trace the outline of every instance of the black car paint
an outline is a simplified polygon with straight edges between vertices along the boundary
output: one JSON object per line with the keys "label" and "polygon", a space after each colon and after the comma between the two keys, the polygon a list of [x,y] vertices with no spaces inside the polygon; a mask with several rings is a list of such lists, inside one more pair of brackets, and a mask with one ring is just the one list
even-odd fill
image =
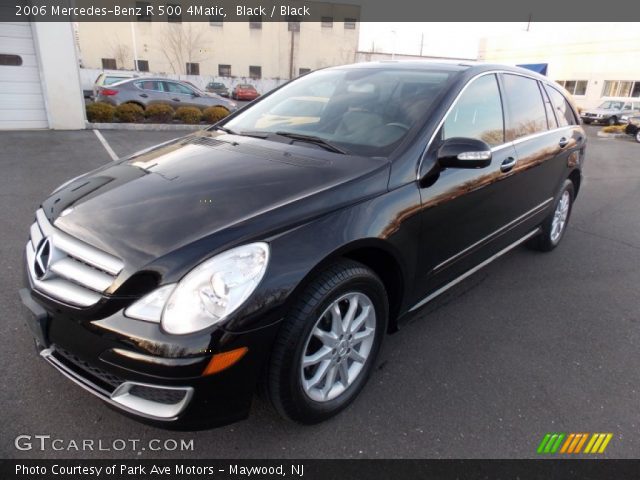
{"label": "black car paint", "polygon": [[[83,360],[129,380],[168,385],[196,386],[195,398],[177,421],[159,423],[162,427],[197,429],[246,418],[252,398],[286,307],[318,269],[339,256],[366,262],[383,277],[391,300],[393,329],[421,299],[534,229],[549,213],[552,203],[535,208],[554,196],[567,177],[579,184],[586,139],[580,125],[559,129],[495,149],[490,167],[475,169],[442,169],[436,164],[433,138],[444,115],[465,85],[475,76],[494,71],[510,71],[546,81],[543,77],[506,66],[445,66],[456,72],[447,88],[425,113],[423,123],[414,127],[390,158],[348,157],[296,142],[280,143],[222,133],[214,129],[197,133],[103,167],[80,178],[49,197],[42,205],[49,220],[62,230],[123,259],[126,267],[112,288],[97,305],[84,309],[62,305],[31,289],[30,295],[50,313],[47,341],[71,351]],[[231,247],[255,241],[268,241],[272,250],[267,274],[248,302],[222,324],[194,334],[175,336],[164,333],[158,325],[124,317],[124,308],[159,285],[175,282],[204,260]],[[247,345],[249,353],[234,367],[209,377],[199,376],[213,354]],[[513,156],[519,161],[512,170],[501,172],[501,161]],[[61,218],[60,213],[71,205],[74,211]],[[568,145],[560,147],[560,138],[568,139]],[[412,63],[397,68],[417,68]],[[370,65],[351,68],[377,68]]]}

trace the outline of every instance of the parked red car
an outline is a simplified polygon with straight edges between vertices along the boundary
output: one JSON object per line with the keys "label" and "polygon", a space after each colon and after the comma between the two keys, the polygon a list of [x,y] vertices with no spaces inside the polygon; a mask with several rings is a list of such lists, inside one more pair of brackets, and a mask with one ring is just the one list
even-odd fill
{"label": "parked red car", "polygon": [[232,98],[238,100],[248,100],[250,101],[256,99],[259,95],[259,94],[253,85],[249,84],[239,84],[234,87],[232,94]]}

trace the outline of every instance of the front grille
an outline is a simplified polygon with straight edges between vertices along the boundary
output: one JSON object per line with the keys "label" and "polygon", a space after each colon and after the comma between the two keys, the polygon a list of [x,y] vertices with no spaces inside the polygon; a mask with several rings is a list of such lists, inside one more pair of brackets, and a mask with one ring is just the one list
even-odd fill
{"label": "front grille", "polygon": [[[36,220],[30,228],[30,239],[26,246],[26,254],[28,270],[35,289],[56,300],[78,307],[88,307],[97,303],[107,289],[111,286],[123,267],[122,260],[77,239],[54,227],[48,220],[41,208],[36,213]],[[43,251],[49,259],[37,262],[36,256],[39,251]],[[46,246],[45,240],[50,240]]]}
{"label": "front grille", "polygon": [[98,381],[106,388],[108,392],[111,392],[124,382],[124,380],[117,376],[101,369],[85,361],[76,355],[56,345],[55,348],[55,355],[69,366],[73,368],[84,377],[88,377],[93,382]]}

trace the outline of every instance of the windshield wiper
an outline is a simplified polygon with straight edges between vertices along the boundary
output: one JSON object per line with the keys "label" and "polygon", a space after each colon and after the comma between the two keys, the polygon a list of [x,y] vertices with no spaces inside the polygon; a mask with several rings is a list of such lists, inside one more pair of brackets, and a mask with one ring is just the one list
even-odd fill
{"label": "windshield wiper", "polygon": [[222,131],[228,134],[230,134],[237,135],[238,133],[226,127],[220,126],[216,126],[215,129]]}
{"label": "windshield wiper", "polygon": [[322,138],[314,136],[290,132],[280,131],[276,131],[275,134],[281,136],[301,141],[310,143],[315,144],[324,148],[329,151],[342,154],[347,154],[348,152],[341,148],[333,144]]}

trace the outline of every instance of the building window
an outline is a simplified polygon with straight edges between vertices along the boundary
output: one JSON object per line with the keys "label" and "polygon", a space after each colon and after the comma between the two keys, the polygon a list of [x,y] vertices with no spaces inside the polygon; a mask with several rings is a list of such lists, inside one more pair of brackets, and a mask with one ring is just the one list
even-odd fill
{"label": "building window", "polygon": [[108,69],[113,70],[117,69],[116,60],[113,58],[102,58],[102,68],[104,69]]}
{"label": "building window", "polygon": [[261,79],[261,66],[249,66],[249,77],[252,79]]}
{"label": "building window", "polygon": [[333,28],[333,17],[321,17],[321,27],[326,28]]}
{"label": "building window", "polygon": [[223,64],[219,64],[218,67],[218,75],[222,77],[231,77],[231,65]]}
{"label": "building window", "polygon": [[556,82],[564,87],[567,91],[573,95],[585,95],[586,93],[588,82],[587,80],[561,80]]}
{"label": "building window", "polygon": [[189,75],[199,75],[199,63],[193,63],[187,62],[186,65],[186,74]]}
{"label": "building window", "polygon": [[308,73],[312,70],[309,68],[299,68],[299,75],[303,75]]}
{"label": "building window", "polygon": [[21,66],[23,62],[22,63],[22,59],[19,55],[9,54],[0,54],[0,65],[5,66]]}
{"label": "building window", "polygon": [[212,15],[211,14],[209,24],[210,22],[210,26],[214,26],[221,27],[223,26],[224,16],[225,15]]}
{"label": "building window", "polygon": [[356,22],[357,20],[353,18],[345,18],[344,23],[344,29],[355,29],[356,27]]}
{"label": "building window", "polygon": [[144,60],[138,59],[137,62],[137,66],[136,70],[142,72],[149,72],[149,64],[148,60]]}
{"label": "building window", "polygon": [[167,4],[167,18],[168,22],[175,23],[181,23],[182,21],[181,10],[181,6],[176,4]]}
{"label": "building window", "polygon": [[250,17],[249,28],[252,29],[262,29],[262,16],[260,15],[253,15]]}
{"label": "building window", "polygon": [[149,7],[151,6],[149,2],[145,2],[138,1],[136,4],[136,8],[140,12],[137,16],[137,22],[151,22],[152,17],[149,13]]}
{"label": "building window", "polygon": [[603,97],[640,97],[640,80],[632,81],[624,81],[618,80],[616,81],[608,80],[604,82],[602,94]]}

